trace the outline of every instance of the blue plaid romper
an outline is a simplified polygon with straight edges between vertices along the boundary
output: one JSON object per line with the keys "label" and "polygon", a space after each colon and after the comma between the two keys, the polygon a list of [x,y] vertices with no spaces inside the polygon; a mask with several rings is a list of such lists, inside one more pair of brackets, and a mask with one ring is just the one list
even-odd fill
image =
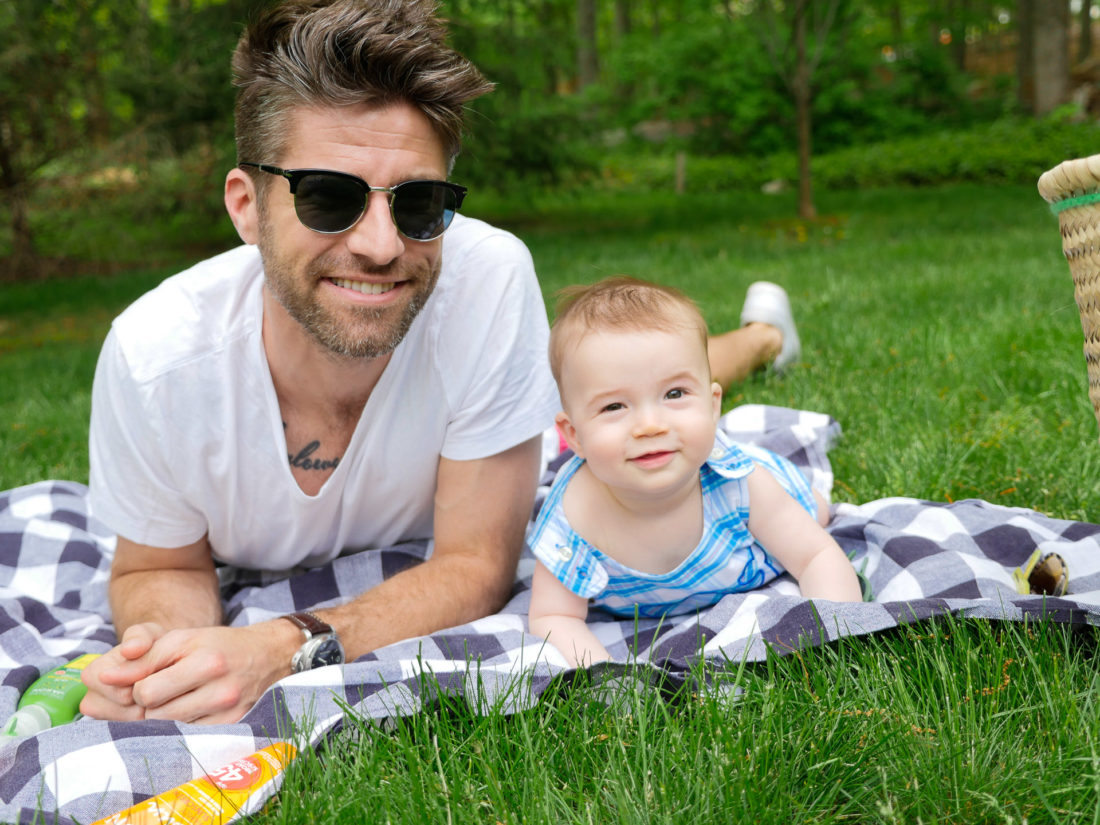
{"label": "blue plaid romper", "polygon": [[724,594],[756,589],[784,572],[783,567],[754,540],[748,530],[749,500],[746,478],[757,464],[768,468],[779,482],[808,512],[816,516],[817,506],[809,483],[798,468],[786,458],[752,445],[734,443],[719,431],[712,454],[700,470],[703,499],[704,532],[699,544],[677,568],[665,574],[649,574],[631,569],[602,553],[572,529],[561,506],[565,489],[584,461],[574,455],[559,471],[527,540],[535,556],[571,591],[590,600],[590,604],[619,616],[633,616],[658,617],[667,613],[686,613],[715,604]]}

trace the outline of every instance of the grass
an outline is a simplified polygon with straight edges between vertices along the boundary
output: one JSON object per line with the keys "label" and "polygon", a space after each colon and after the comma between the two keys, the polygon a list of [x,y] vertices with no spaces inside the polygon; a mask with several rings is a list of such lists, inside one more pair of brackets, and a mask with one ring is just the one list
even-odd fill
{"label": "grass", "polygon": [[[561,691],[523,714],[479,716],[455,702],[406,720],[390,733],[367,727],[298,762],[262,822],[384,821],[496,822],[831,821],[917,822],[1100,822],[1100,714],[1096,705],[1095,630],[946,620],[745,666],[732,674],[741,696],[685,695],[667,702],[645,693],[609,709],[587,689]],[[714,331],[735,326],[746,286],[754,279],[777,280],[791,293],[804,344],[803,363],[783,379],[761,374],[735,389],[725,403],[759,402],[828,411],[846,432],[832,452],[837,499],[858,502],[899,494],[938,500],[976,497],[1078,520],[1094,520],[1100,464],[1096,422],[1088,403],[1080,324],[1056,223],[1032,187],[962,185],[922,190],[891,189],[820,194],[818,222],[794,221],[793,197],[753,194],[542,196],[526,204],[471,197],[468,210],[511,227],[530,245],[547,296],[563,285],[621,272],[680,285],[700,303]],[[46,478],[87,479],[86,422],[95,356],[112,315],[171,270],[138,271],[0,287],[0,489]]]}
{"label": "grass", "polygon": [[839,420],[847,434],[831,454],[837,476],[837,499],[855,501],[901,494],[943,501],[976,496],[1084,521],[1096,502],[1098,470],[1097,429],[1088,401],[1080,322],[1067,265],[1061,256],[1057,223],[1031,188],[958,186],[924,190],[890,190],[822,195],[818,204],[826,219],[810,226],[791,219],[794,200],[741,193],[705,198],[548,204],[548,226],[518,222],[517,230],[530,245],[548,294],[559,286],[621,272],[677,284],[699,301],[714,332],[736,326],[746,286],[755,279],[773,280],[787,287],[797,312],[806,363],[781,381],[762,376],[737,389],[726,404],[751,401],[827,411]]}
{"label": "grass", "polygon": [[666,700],[653,692],[625,693],[605,705],[593,688],[552,693],[532,710],[512,715],[477,715],[456,699],[401,722],[393,732],[356,723],[321,754],[292,769],[276,804],[257,819],[263,823],[358,823],[365,820],[390,823],[727,822],[1084,822],[1100,817],[1100,728],[1094,634],[1053,625],[1024,626],[946,620],[747,666],[734,676],[740,695],[685,692]]}
{"label": "grass", "polygon": [[74,277],[41,282],[0,285],[0,387],[5,388],[0,394],[0,490],[49,478],[87,482],[88,467],[87,424],[90,411],[91,384],[98,352],[113,317],[134,299],[172,272],[164,270],[135,270],[110,276]]}

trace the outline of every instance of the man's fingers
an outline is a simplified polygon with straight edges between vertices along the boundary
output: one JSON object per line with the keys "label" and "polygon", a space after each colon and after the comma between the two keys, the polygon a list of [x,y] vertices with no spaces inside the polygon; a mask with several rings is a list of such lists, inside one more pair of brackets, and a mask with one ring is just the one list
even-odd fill
{"label": "man's fingers", "polygon": [[159,626],[152,623],[130,627],[125,633],[119,645],[90,663],[81,673],[81,679],[88,691],[80,705],[82,714],[93,718],[128,721],[144,718],[144,709],[134,703],[133,686],[154,672],[156,666],[147,655],[156,640],[162,633]]}
{"label": "man's fingers", "polygon": [[270,633],[268,629],[219,627],[171,631],[159,639],[142,661],[150,663],[154,672],[133,686],[134,702],[145,709],[145,718],[172,719],[209,723],[238,721],[266,689],[283,674],[281,667],[273,666],[273,660],[267,649]]}
{"label": "man's fingers", "polygon": [[116,648],[90,663],[81,673],[81,678],[88,691],[81,703],[80,708],[83,714],[93,718],[117,720],[130,720],[143,718],[143,711],[133,703],[131,686],[134,680],[119,672],[120,664],[127,664]]}
{"label": "man's fingers", "polygon": [[[152,674],[158,669],[147,659],[140,659],[132,662],[119,656],[118,660],[106,663],[104,667],[93,674],[100,684],[112,687],[129,689],[138,682]],[[86,679],[85,684],[89,684]]]}
{"label": "man's fingers", "polygon": [[125,659],[134,660],[146,655],[158,638],[164,634],[163,628],[154,623],[144,623],[131,626],[126,630],[117,648]]}
{"label": "man's fingers", "polygon": [[[112,705],[123,706],[129,706],[134,704],[132,693],[132,688],[128,685],[121,687],[116,687],[99,681],[98,684],[90,685],[87,696],[95,697],[95,702],[104,702]],[[95,716],[96,714],[81,710],[86,715]]]}
{"label": "man's fingers", "polygon": [[229,678],[230,670],[224,656],[218,652],[203,650],[192,653],[171,666],[161,670],[134,686],[134,701],[145,708],[145,718],[174,719],[187,721],[224,722],[237,721],[247,709],[239,681]]}
{"label": "man's fingers", "polygon": [[89,718],[117,721],[136,721],[145,718],[144,709],[128,701],[114,701],[113,698],[89,691],[80,704],[80,712]]}
{"label": "man's fingers", "polygon": [[219,680],[229,672],[228,662],[222,652],[192,644],[192,634],[185,631],[167,634],[148,654],[147,659],[153,666],[152,673],[134,685],[134,701],[147,709],[160,709],[177,698],[196,691]]}
{"label": "man's fingers", "polygon": [[225,692],[213,687],[205,687],[182,695],[159,706],[144,709],[144,719],[167,719],[206,724],[238,722],[248,709],[248,704],[240,701],[240,692]]}
{"label": "man's fingers", "polygon": [[127,698],[129,688],[137,682],[151,674],[156,668],[152,662],[145,658],[157,639],[163,632],[158,625],[151,623],[132,626],[125,632],[119,644],[106,654],[90,663],[82,673],[82,679],[86,685],[93,689],[98,685],[127,689]]}

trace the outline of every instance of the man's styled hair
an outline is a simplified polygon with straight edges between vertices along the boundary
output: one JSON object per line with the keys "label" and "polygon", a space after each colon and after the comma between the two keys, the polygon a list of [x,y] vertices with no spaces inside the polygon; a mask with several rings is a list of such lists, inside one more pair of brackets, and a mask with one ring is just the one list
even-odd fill
{"label": "man's styled hair", "polygon": [[285,150],[288,136],[288,114],[297,106],[343,106],[361,104],[378,107],[407,102],[426,116],[442,142],[449,170],[459,152],[465,104],[493,88],[474,65],[447,45],[445,22],[437,17],[435,0],[288,0],[262,12],[243,32],[231,61],[237,93],[235,119],[238,161],[277,163]]}
{"label": "man's styled hair", "polygon": [[620,275],[605,279],[594,284],[570,286],[559,291],[555,320],[550,333],[549,353],[551,370],[560,387],[563,360],[568,347],[577,343],[588,333],[610,330],[621,331],[638,331],[685,332],[697,334],[705,353],[708,337],[706,322],[696,304],[681,291],[673,287],[643,281],[627,276]]}

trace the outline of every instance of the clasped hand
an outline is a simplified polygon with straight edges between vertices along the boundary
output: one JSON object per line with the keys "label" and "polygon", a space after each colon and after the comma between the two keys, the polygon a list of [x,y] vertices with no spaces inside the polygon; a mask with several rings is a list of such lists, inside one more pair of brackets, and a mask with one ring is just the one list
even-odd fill
{"label": "clasped hand", "polygon": [[263,633],[262,625],[238,628],[214,627],[166,630],[156,623],[142,623],[129,627],[116,647],[88,665],[81,676],[89,691],[81,704],[81,712],[93,718],[113,720],[166,719],[188,722],[223,723],[239,721],[272,683],[289,674],[289,659],[282,669],[273,664],[282,657],[272,655],[270,634]]}

